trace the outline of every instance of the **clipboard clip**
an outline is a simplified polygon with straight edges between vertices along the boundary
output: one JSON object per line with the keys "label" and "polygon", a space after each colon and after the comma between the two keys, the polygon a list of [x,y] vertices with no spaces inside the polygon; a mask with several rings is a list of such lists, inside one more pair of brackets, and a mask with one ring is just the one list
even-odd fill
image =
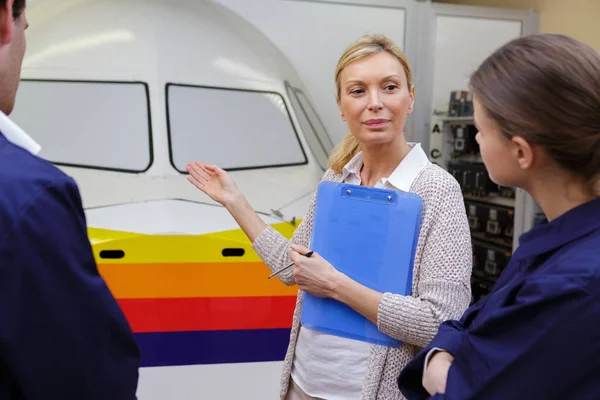
{"label": "clipboard clip", "polygon": [[[394,198],[390,195],[388,195],[387,198],[388,201],[392,201],[393,199]],[[351,195],[351,191],[349,188],[346,193],[349,195]]]}
{"label": "clipboard clip", "polygon": [[395,191],[384,189],[368,187],[364,187],[356,185],[344,185],[342,194],[350,198],[369,201],[389,203],[395,203],[397,199],[398,195]]}

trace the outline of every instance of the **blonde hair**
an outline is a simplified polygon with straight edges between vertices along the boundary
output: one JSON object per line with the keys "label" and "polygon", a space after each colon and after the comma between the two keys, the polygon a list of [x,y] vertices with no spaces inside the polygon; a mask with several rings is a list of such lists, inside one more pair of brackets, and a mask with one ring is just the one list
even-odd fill
{"label": "blonde hair", "polygon": [[[341,74],[345,67],[351,63],[362,58],[383,52],[387,52],[396,58],[401,64],[405,72],[409,91],[413,89],[412,72],[405,55],[395,43],[382,34],[368,34],[363,36],[349,46],[344,52],[339,60],[335,70],[336,98],[339,102],[341,98],[341,84],[340,80]],[[342,173],[343,168],[360,150],[360,143],[351,132],[347,133],[342,142],[333,149],[329,158],[329,167],[337,173]]]}

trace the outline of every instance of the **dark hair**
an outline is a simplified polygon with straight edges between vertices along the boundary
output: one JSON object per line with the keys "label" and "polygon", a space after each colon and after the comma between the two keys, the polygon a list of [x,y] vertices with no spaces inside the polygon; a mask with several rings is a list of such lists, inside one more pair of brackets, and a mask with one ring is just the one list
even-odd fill
{"label": "dark hair", "polygon": [[484,61],[471,77],[470,83],[471,89],[488,113],[507,137],[519,136],[532,143],[541,146],[559,165],[580,177],[593,186],[597,184],[600,174],[600,55],[587,45],[567,36],[552,34],[537,34],[513,40],[500,48]]}
{"label": "dark hair", "polygon": [[[22,14],[25,8],[26,4],[26,0],[14,0],[13,7],[13,19],[18,19]],[[0,7],[6,7],[7,0],[0,0]]]}

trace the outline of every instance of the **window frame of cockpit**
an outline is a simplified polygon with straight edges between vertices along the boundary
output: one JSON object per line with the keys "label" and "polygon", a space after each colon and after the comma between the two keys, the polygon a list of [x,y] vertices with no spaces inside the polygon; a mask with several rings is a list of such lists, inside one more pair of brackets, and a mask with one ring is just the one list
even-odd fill
{"label": "window frame of cockpit", "polygon": [[183,83],[167,82],[165,85],[165,95],[166,117],[169,161],[174,170],[182,174],[188,174],[187,171],[183,171],[177,168],[174,158],[170,117],[169,106],[169,87],[174,86],[203,89],[230,91],[264,94],[272,94],[280,97],[285,108],[286,114],[295,136],[304,161],[295,163],[290,163],[271,165],[260,165],[248,167],[244,167],[222,168],[227,171],[239,171],[254,170],[270,168],[277,168],[298,166],[307,165],[309,162],[306,152],[302,143],[296,127],[292,119],[290,112],[291,105],[287,104],[285,97],[281,93],[274,91],[225,87],[220,86],[200,85]]}
{"label": "window frame of cockpit", "polygon": [[153,132],[152,125],[152,118],[150,102],[149,87],[147,83],[142,81],[97,80],[75,79],[55,79],[33,78],[21,78],[20,81],[27,82],[65,83],[101,84],[136,85],[142,85],[144,89],[144,93],[146,102],[148,137],[148,144],[149,156],[147,166],[142,169],[132,169],[82,164],[64,162],[48,160],[51,163],[58,166],[98,170],[124,173],[137,174],[146,172],[151,168],[154,163]]}
{"label": "window frame of cockpit", "polygon": [[[318,114],[317,114],[305,93],[298,88],[293,86],[287,81],[284,82],[286,91],[291,101],[293,96],[300,109],[297,111],[292,102],[291,107],[297,115],[300,111],[304,115],[317,141],[319,146],[325,155],[325,159],[323,164],[319,161],[315,151],[313,148],[313,154],[320,168],[325,172],[329,166],[328,162],[330,154],[335,146]],[[323,143],[323,139],[319,134],[313,123],[313,120],[305,108],[299,94],[305,99],[308,106],[316,118],[318,123],[322,128],[324,134],[331,145],[331,149],[329,151]],[[307,143],[311,148],[309,139],[305,136]],[[305,135],[309,134],[307,131]]]}

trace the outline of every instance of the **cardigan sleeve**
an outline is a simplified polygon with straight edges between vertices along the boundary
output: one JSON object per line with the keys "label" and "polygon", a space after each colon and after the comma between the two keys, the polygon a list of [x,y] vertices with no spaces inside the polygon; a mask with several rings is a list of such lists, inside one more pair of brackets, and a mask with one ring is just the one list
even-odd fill
{"label": "cardigan sleeve", "polygon": [[449,319],[458,319],[468,307],[471,299],[470,279],[472,267],[472,252],[470,232],[463,199],[460,187],[454,178],[441,169],[431,167],[428,176],[422,176],[418,184],[424,185],[420,191],[424,201],[424,209],[422,227],[419,237],[414,269],[412,297],[389,293],[384,293],[378,307],[378,327],[381,332],[407,343],[424,348],[433,338],[442,322]]}
{"label": "cardigan sleeve", "polygon": [[[297,244],[309,247],[316,200],[316,192],[310,203],[309,208],[307,213],[298,227],[290,241],[270,226],[269,226],[256,238],[252,245],[253,248],[261,258],[266,265],[274,272],[293,263],[289,257],[289,253],[291,249],[291,244]],[[277,275],[283,283],[290,286],[295,284],[295,280],[292,268],[290,268]],[[330,180],[336,173],[329,169],[325,174],[322,180]]]}

